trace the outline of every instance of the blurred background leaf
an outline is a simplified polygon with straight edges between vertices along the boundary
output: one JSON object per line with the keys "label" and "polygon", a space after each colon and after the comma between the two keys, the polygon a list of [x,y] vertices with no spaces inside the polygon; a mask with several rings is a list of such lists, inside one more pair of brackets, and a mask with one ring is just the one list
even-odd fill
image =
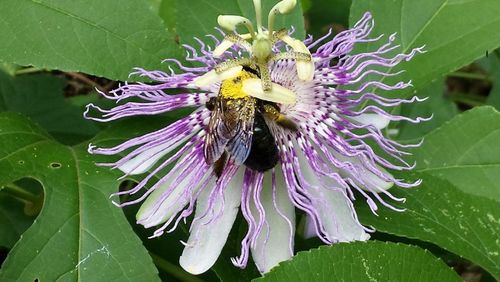
{"label": "blurred background leaf", "polygon": [[24,114],[39,124],[54,136],[59,137],[59,140],[70,142],[76,140],[88,139],[98,132],[98,128],[94,123],[83,118],[82,111],[82,107],[73,106],[64,99],[63,90],[68,82],[63,78],[54,76],[46,73],[20,76],[11,76],[0,71],[0,111],[12,111]]}

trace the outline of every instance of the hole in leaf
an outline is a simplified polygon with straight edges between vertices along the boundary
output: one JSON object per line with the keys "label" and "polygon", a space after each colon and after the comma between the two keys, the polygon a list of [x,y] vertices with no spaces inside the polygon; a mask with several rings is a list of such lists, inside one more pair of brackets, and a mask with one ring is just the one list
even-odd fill
{"label": "hole in leaf", "polygon": [[20,165],[24,165],[25,163],[25,161],[23,160],[19,160],[18,163]]}
{"label": "hole in leaf", "polygon": [[54,162],[50,164],[51,169],[52,168],[56,168],[54,169],[59,168],[61,167],[61,164],[56,162]]}

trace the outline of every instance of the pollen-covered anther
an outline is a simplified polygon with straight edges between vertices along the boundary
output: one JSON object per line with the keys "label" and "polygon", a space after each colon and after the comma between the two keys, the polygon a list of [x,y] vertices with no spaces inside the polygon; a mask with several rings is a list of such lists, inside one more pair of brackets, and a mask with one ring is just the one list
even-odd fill
{"label": "pollen-covered anther", "polygon": [[247,95],[266,101],[287,105],[296,104],[296,93],[276,83],[272,83],[272,89],[269,91],[264,91],[262,87],[262,79],[251,78],[244,80],[242,89]]}
{"label": "pollen-covered anther", "polygon": [[293,38],[285,34],[281,39],[287,44],[296,52],[304,54],[308,54],[310,59],[308,60],[304,60],[296,57],[296,64],[297,72],[299,79],[305,81],[309,81],[313,80],[315,67],[311,54],[309,50],[305,44],[301,41]]}
{"label": "pollen-covered anther", "polygon": [[221,81],[224,80],[232,78],[236,76],[240,73],[243,68],[242,66],[236,66],[220,72],[215,71],[217,70],[212,70],[197,78],[193,81],[194,85],[197,87],[202,88]]}
{"label": "pollen-covered anther", "polygon": [[291,12],[295,8],[297,1],[295,0],[283,0],[275,5],[271,11],[275,11],[276,10],[280,12],[282,14],[286,14]]}
{"label": "pollen-covered anther", "polygon": [[253,29],[252,24],[250,20],[244,17],[235,15],[220,15],[217,20],[218,24],[223,28],[230,31],[235,31],[238,25],[242,24],[249,28],[250,32],[252,33]]}

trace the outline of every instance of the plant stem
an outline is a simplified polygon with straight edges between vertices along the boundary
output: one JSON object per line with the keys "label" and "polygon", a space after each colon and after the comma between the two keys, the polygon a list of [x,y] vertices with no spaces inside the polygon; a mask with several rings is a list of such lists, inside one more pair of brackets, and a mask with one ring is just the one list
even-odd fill
{"label": "plant stem", "polygon": [[40,200],[39,199],[35,194],[31,193],[20,187],[14,184],[7,184],[9,185],[1,186],[0,191],[4,192],[17,199],[25,203],[29,202],[30,203],[35,203]]}
{"label": "plant stem", "polygon": [[159,256],[151,252],[149,252],[149,253],[157,267],[168,273],[182,281],[189,282],[202,282],[204,281],[200,279],[195,276],[190,274],[186,272],[181,268],[176,265],[173,264]]}
{"label": "plant stem", "polygon": [[489,76],[482,74],[475,73],[459,72],[456,72],[448,74],[449,77],[455,77],[460,78],[473,79],[489,81],[491,80]]}

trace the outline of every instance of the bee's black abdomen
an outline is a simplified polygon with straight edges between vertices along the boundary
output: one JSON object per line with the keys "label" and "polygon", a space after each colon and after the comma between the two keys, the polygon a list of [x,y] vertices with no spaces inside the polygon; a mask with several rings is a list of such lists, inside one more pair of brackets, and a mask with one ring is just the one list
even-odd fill
{"label": "bee's black abdomen", "polygon": [[256,111],[254,121],[254,127],[253,132],[252,143],[249,155],[244,163],[247,167],[256,171],[262,172],[266,171],[275,167],[278,162],[279,158],[278,149],[276,145],[275,140],[262,115]]}

